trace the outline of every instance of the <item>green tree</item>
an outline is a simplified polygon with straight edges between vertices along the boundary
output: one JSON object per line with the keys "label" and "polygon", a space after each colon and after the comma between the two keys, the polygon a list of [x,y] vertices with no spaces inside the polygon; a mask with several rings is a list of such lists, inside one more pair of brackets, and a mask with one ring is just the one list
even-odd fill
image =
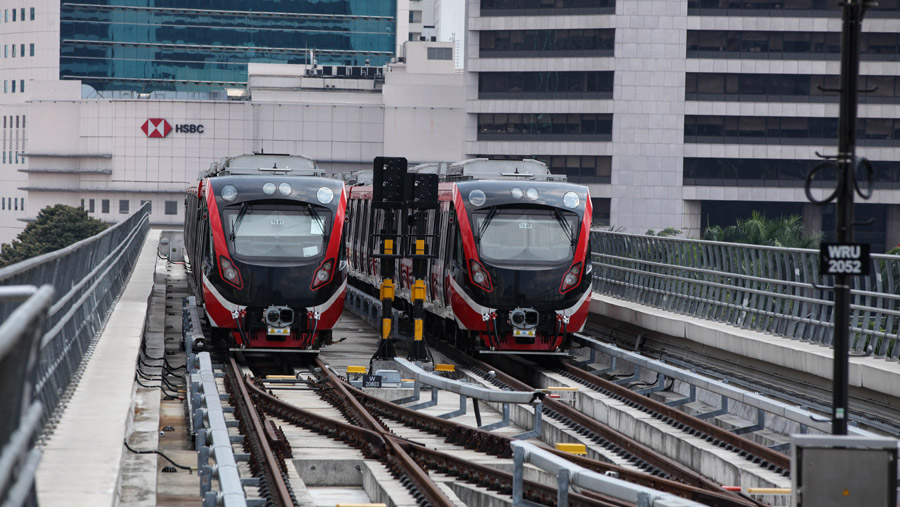
{"label": "green tree", "polygon": [[821,233],[807,235],[804,230],[801,217],[796,215],[781,216],[776,219],[769,219],[757,211],[753,211],[749,219],[738,219],[736,225],[728,226],[724,228],[717,226],[708,227],[703,235],[703,239],[716,241],[798,248],[816,248],[821,240]]}
{"label": "green tree", "polygon": [[683,231],[670,227],[668,227],[656,233],[653,229],[649,229],[645,234],[645,235],[661,237],[672,237],[680,235]]}
{"label": "green tree", "polygon": [[89,217],[85,210],[60,204],[43,208],[34,222],[28,224],[22,232],[11,243],[3,244],[0,253],[0,267],[16,263],[36,256],[63,248],[83,239],[90,237],[104,230],[107,226],[102,221]]}

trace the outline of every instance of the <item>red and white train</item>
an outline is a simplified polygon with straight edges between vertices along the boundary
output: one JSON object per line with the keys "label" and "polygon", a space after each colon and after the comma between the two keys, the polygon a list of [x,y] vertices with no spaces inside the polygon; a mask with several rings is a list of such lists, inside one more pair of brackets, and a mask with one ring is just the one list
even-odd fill
{"label": "red and white train", "polygon": [[332,328],[342,313],[347,282],[347,266],[343,241],[347,197],[343,181],[320,177],[314,161],[302,156],[253,154],[223,159],[202,175],[198,184],[188,189],[186,201],[185,242],[199,299],[215,334],[231,347],[313,352],[330,341]]}
{"label": "red and white train", "polygon": [[[426,329],[446,336],[461,349],[522,354],[559,354],[568,352],[571,333],[582,331],[587,318],[591,295],[590,232],[593,211],[587,187],[564,182],[564,176],[551,175],[545,164],[534,160],[506,161],[475,159],[455,164],[413,168],[409,171],[440,171],[439,190],[440,213],[426,224],[426,234],[439,233],[431,248],[437,257],[429,260],[426,303]],[[352,284],[374,296],[379,286],[379,260],[369,257],[368,239],[381,225],[371,224],[372,186],[362,184],[350,188],[349,213],[351,218],[347,241]],[[413,279],[410,261],[397,262],[397,305],[409,307]]]}

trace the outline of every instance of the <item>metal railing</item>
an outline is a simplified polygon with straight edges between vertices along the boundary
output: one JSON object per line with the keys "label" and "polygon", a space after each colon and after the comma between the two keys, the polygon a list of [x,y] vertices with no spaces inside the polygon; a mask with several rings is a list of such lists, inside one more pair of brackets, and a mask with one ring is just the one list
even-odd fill
{"label": "metal railing", "polygon": [[32,286],[14,286],[0,287],[0,308],[7,316],[0,326],[0,490],[0,505],[8,506],[37,505],[34,480],[41,452],[34,448],[34,441],[39,430],[42,407],[41,402],[35,399],[35,386],[37,379],[37,366],[42,330],[54,293],[53,287],[45,285],[39,288]]}
{"label": "metal railing", "polygon": [[[833,341],[833,293],[830,289],[831,276],[819,276],[819,256],[817,250],[773,247],[596,231],[592,232],[593,282],[595,291],[645,305],[743,328],[830,346]],[[869,276],[854,277],[851,293],[850,350],[887,359],[897,359],[900,354],[898,335],[900,331],[900,256],[872,254]]]}
{"label": "metal railing", "polygon": [[[96,235],[59,250],[17,263],[0,269],[0,285],[25,285],[36,286],[49,285],[55,288],[55,296],[42,325],[35,391],[35,396],[43,406],[39,426],[46,424],[69,387],[71,381],[94,340],[99,334],[115,301],[125,286],[149,230],[149,202],[122,222]],[[0,322],[9,321],[12,315],[11,309],[0,306]]]}

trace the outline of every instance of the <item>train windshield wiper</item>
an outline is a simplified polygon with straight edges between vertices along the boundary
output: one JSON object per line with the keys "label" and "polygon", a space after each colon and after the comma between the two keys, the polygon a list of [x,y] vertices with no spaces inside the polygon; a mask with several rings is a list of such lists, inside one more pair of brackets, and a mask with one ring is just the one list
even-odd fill
{"label": "train windshield wiper", "polygon": [[554,208],[553,211],[556,218],[559,223],[570,240],[570,242],[573,246],[576,243],[573,230],[568,222],[559,210]]}
{"label": "train windshield wiper", "polygon": [[476,243],[480,243],[480,240],[495,215],[497,211],[497,207],[492,207],[488,213],[488,214],[482,223],[479,229],[477,239],[475,237]]}
{"label": "train windshield wiper", "polygon": [[325,225],[324,221],[317,212],[312,204],[307,203],[308,210],[311,217],[315,223],[318,223],[322,231],[323,243],[327,243],[328,238],[325,232]]}
{"label": "train windshield wiper", "polygon": [[242,222],[244,217],[248,211],[249,205],[249,201],[245,201],[242,205],[234,222],[232,228],[229,238],[233,243],[234,239],[235,241],[236,233]]}

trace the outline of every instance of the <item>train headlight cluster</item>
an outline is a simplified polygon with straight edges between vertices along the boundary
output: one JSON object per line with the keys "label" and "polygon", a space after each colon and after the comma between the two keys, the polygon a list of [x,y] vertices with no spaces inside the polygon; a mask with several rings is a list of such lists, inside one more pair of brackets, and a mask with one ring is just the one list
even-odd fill
{"label": "train headlight cluster", "polygon": [[226,282],[238,288],[242,287],[241,277],[239,272],[230,259],[224,256],[219,256],[220,273]]}
{"label": "train headlight cluster", "polygon": [[530,200],[536,200],[540,197],[538,190],[535,188],[528,188],[525,192],[525,197]]}
{"label": "train headlight cluster", "polygon": [[485,204],[486,200],[486,196],[484,192],[479,189],[475,189],[470,192],[468,197],[471,205],[475,206],[481,206]]}
{"label": "train headlight cluster", "polygon": [[286,183],[281,183],[278,187],[279,193],[284,196],[289,196],[292,192],[292,188],[290,184]]}
{"label": "train headlight cluster", "polygon": [[488,292],[492,292],[492,285],[490,276],[479,262],[475,260],[469,260],[469,272],[471,283]]}
{"label": "train headlight cluster", "polygon": [[312,290],[316,290],[327,283],[332,279],[332,270],[334,266],[334,262],[333,259],[328,259],[319,267],[315,273],[311,288]]}
{"label": "train headlight cluster", "polygon": [[270,182],[264,184],[262,189],[264,194],[269,195],[274,195],[275,192],[277,188],[275,184]]}
{"label": "train headlight cluster", "polygon": [[222,197],[225,201],[230,202],[237,198],[238,193],[237,189],[232,185],[226,185],[222,187],[221,194]]}
{"label": "train headlight cluster", "polygon": [[513,187],[510,191],[511,196],[515,199],[522,199],[524,196],[524,192],[521,188],[517,187]]}
{"label": "train headlight cluster", "polygon": [[578,196],[575,192],[570,191],[564,194],[563,201],[565,206],[569,208],[576,208],[580,204],[580,200]]}
{"label": "train headlight cluster", "polygon": [[582,267],[582,263],[577,263],[570,268],[563,277],[560,287],[560,293],[565,293],[576,287],[580,280],[580,276]]}
{"label": "train headlight cluster", "polygon": [[334,194],[333,190],[327,187],[320,187],[318,190],[316,195],[319,202],[323,204],[327,204],[331,203],[334,198]]}

